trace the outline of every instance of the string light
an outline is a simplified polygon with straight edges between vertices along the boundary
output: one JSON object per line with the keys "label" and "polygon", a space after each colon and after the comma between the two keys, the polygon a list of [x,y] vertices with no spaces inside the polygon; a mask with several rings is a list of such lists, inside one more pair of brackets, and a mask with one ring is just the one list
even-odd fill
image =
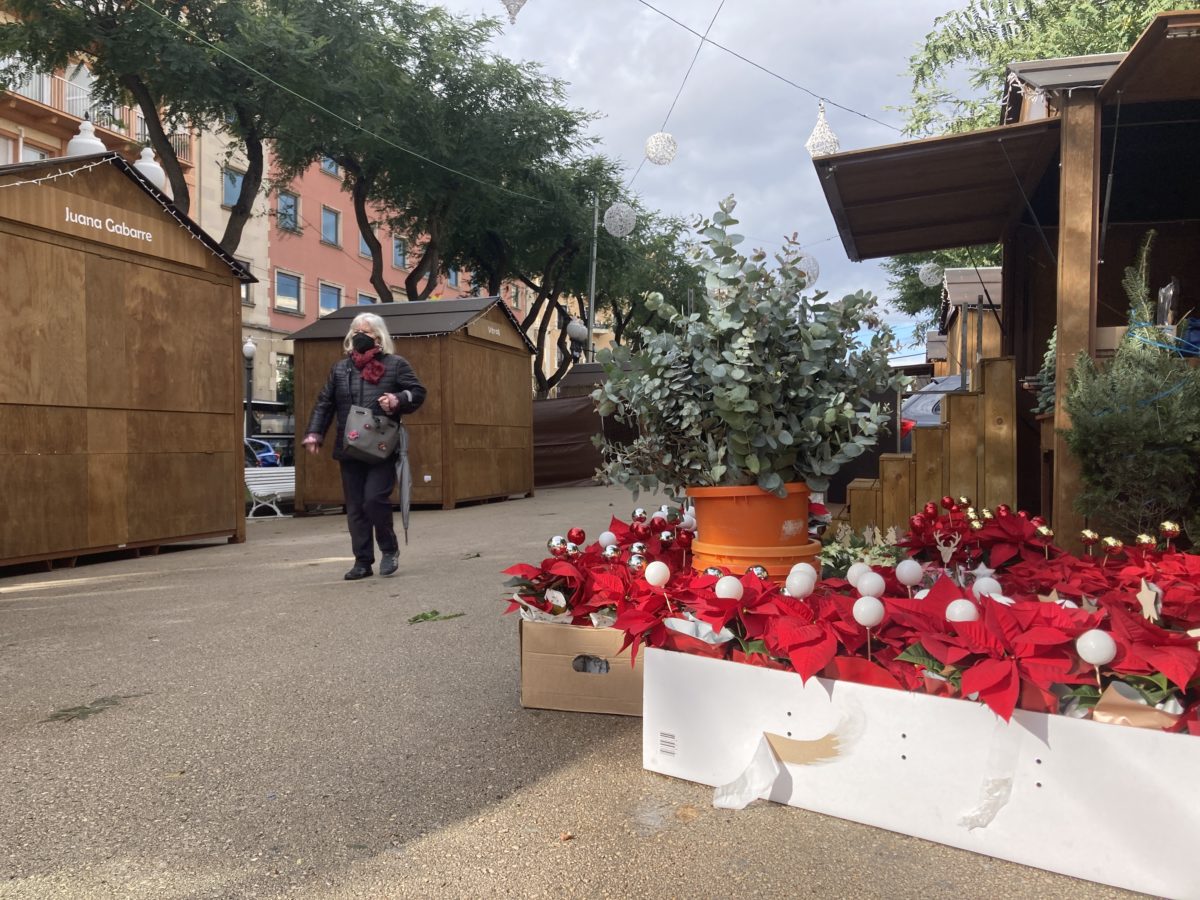
{"label": "string light", "polygon": [[63,177],[72,177],[79,172],[85,171],[99,166],[108,164],[111,160],[106,158],[65,170],[59,170],[53,174],[33,179],[21,180],[0,184],[0,189],[29,185],[37,185],[53,181]]}

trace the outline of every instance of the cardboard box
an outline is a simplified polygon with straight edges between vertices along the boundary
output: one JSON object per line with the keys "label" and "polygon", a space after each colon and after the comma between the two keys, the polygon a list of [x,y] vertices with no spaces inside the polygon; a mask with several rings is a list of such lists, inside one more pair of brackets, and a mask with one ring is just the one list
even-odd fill
{"label": "cardboard box", "polygon": [[635,665],[631,666],[629,650],[619,653],[625,634],[614,628],[596,628],[520,620],[521,683],[521,703],[523,707],[532,708],[638,716],[642,715],[643,661],[640,653]]}
{"label": "cardboard box", "polygon": [[803,684],[797,674],[650,648],[645,653],[643,756],[645,769],[717,787],[716,798],[736,792],[756,796],[1071,876],[1172,898],[1200,898],[1194,851],[1200,827],[1200,738],[1022,711],[1006,724],[980,703],[814,678]]}

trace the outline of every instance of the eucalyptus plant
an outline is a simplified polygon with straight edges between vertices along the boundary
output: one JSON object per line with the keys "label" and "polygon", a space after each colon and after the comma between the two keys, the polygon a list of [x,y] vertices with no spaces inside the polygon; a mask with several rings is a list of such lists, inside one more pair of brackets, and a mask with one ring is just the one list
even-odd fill
{"label": "eucalyptus plant", "polygon": [[[826,490],[829,477],[875,444],[890,422],[892,410],[870,398],[903,386],[904,378],[889,368],[888,355],[898,348],[893,334],[880,319],[875,298],[863,290],[831,302],[823,291],[809,295],[803,255],[793,238],[774,258],[773,267],[761,249],[747,257],[736,250],[744,237],[731,232],[735,200],[729,196],[710,220],[700,222],[693,260],[704,274],[707,300],[699,312],[684,313],[653,293],[646,305],[657,313],[658,330],[645,331],[639,351],[620,346],[597,354],[607,379],[592,395],[602,416],[612,416],[636,428],[637,437],[626,445],[598,440],[603,452],[603,476],[635,492],[663,487],[677,495],[688,486],[755,485],[783,497],[786,483],[804,481],[813,490]],[[865,345],[855,336],[865,329],[871,335]]]}

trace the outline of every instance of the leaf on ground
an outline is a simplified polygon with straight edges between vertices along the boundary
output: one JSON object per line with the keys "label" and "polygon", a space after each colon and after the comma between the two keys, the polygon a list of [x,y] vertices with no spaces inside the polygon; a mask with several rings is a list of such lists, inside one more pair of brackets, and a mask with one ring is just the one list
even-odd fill
{"label": "leaf on ground", "polygon": [[146,695],[143,693],[127,695],[111,695],[98,698],[84,705],[62,708],[54,711],[42,722],[67,722],[84,719],[119,705],[123,700],[135,699]]}
{"label": "leaf on ground", "polygon": [[566,842],[574,839],[574,835],[570,832],[565,831],[561,832],[559,838],[561,842]]}
{"label": "leaf on ground", "polygon": [[462,612],[447,614],[442,614],[436,609],[420,613],[410,618],[407,623],[411,625],[434,621],[444,621],[460,617],[466,614]]}
{"label": "leaf on ground", "polygon": [[474,552],[470,553],[464,554],[461,558],[465,560],[469,559],[480,558],[482,554],[479,552]]}

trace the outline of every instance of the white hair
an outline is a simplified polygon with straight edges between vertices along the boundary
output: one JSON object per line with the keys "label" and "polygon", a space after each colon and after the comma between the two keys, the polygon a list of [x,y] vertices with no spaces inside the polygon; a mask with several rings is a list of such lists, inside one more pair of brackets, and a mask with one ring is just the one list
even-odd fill
{"label": "white hair", "polygon": [[357,315],[352,321],[343,343],[345,351],[349,352],[352,346],[352,338],[358,326],[365,324],[369,326],[383,352],[389,354],[394,354],[394,344],[383,319],[375,313],[365,312]]}

